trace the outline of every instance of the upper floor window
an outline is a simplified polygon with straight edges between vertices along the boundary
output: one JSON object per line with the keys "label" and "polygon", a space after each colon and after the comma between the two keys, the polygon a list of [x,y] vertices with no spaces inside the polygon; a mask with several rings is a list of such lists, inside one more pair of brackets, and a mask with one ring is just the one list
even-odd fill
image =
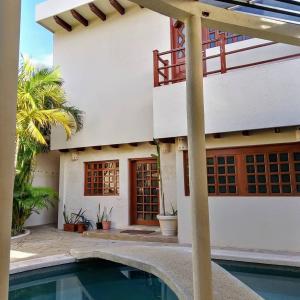
{"label": "upper floor window", "polygon": [[85,179],[84,192],[85,196],[108,196],[119,195],[119,161],[116,160],[112,161],[105,161],[85,162]]}
{"label": "upper floor window", "polygon": [[[208,191],[209,195],[227,196],[232,195],[248,196],[255,195],[259,196],[294,195],[300,194],[300,144],[282,145],[262,146],[238,148],[215,150],[207,150],[207,173]],[[188,164],[188,153],[184,152],[184,169],[185,189],[186,195],[189,195]]]}

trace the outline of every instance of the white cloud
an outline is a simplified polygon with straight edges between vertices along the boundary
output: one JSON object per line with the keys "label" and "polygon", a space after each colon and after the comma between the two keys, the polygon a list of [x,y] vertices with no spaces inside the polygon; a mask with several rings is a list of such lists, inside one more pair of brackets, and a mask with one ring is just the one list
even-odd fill
{"label": "white cloud", "polygon": [[49,54],[42,55],[35,57],[29,57],[31,56],[27,54],[23,54],[24,59],[25,58],[29,58],[32,63],[37,66],[52,67],[53,65],[53,54],[51,53]]}

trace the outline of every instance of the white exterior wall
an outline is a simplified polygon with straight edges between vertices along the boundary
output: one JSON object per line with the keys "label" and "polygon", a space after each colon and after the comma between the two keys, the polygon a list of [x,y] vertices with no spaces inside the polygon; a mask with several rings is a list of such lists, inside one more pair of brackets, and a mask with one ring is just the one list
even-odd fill
{"label": "white exterior wall", "polygon": [[[54,191],[58,192],[59,186],[59,153],[55,151],[51,151],[53,152],[39,154],[37,157],[36,166],[34,174],[33,182],[33,186],[40,187],[51,187]],[[57,204],[54,208],[50,206],[48,210],[46,209],[42,210],[39,214],[33,213],[31,217],[26,221],[26,226],[34,226],[55,223],[57,223]]]}
{"label": "white exterior wall", "polygon": [[[287,251],[296,252],[300,252],[300,236],[299,234],[300,222],[299,214],[300,210],[300,197],[209,197],[211,245],[214,247],[223,247],[258,250]],[[179,239],[181,243],[191,243],[192,238],[191,233],[190,204],[190,197],[185,196],[184,188],[183,157],[182,151],[176,151],[177,190],[178,206]]]}
{"label": "white exterior wall", "polygon": [[71,32],[60,31],[55,33],[54,44],[54,63],[61,66],[62,74],[65,81],[65,88],[69,101],[85,112],[84,129],[67,142],[61,129],[53,130],[51,141],[51,149],[72,148],[97,145],[105,145],[141,141],[149,141],[153,139],[153,65],[152,52],[155,48],[166,49],[170,48],[169,18],[160,15],[137,6],[128,9],[125,15],[121,16],[117,14],[110,16],[106,21],[101,23],[97,20],[91,22],[89,27],[78,26]]}
{"label": "white exterior wall", "polygon": [[[119,148],[114,149],[110,147],[105,147],[101,150],[95,150],[89,149],[79,153],[79,159],[73,162],[71,158],[71,153],[62,153],[60,160],[60,187],[59,220],[58,225],[61,229],[64,221],[62,213],[65,204],[67,213],[76,212],[81,208],[86,209],[86,216],[95,223],[99,202],[102,210],[106,206],[108,209],[113,206],[112,217],[112,227],[117,228],[122,228],[127,227],[130,223],[129,213],[130,199],[129,159],[140,158],[146,158],[151,157],[151,154],[156,154],[156,147],[146,143],[136,147],[132,147],[128,145],[124,145]],[[84,196],[84,162],[95,161],[101,161],[104,160],[119,160],[119,170],[120,194],[117,196]],[[176,191],[174,188],[176,178],[174,161],[175,157],[174,148],[172,152],[162,154],[163,158],[162,169],[165,174],[164,181],[164,187],[166,198],[171,200],[176,208]],[[168,201],[167,208],[169,209],[170,205]]]}
{"label": "white exterior wall", "polygon": [[[300,111],[299,100],[300,86],[298,82],[298,75],[300,72],[300,59],[294,59],[237,70],[231,71],[225,74],[208,76],[204,80],[205,121],[206,133],[227,132],[295,125],[300,125]],[[187,135],[186,104],[186,91],[185,82],[174,84],[173,85],[163,86],[154,89],[154,97],[153,101],[154,113],[154,137],[159,138]]]}

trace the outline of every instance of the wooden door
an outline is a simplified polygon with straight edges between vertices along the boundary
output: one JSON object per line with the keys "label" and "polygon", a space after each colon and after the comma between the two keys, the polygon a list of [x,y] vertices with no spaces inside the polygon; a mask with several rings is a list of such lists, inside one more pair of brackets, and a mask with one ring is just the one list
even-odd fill
{"label": "wooden door", "polygon": [[159,192],[159,180],[157,163],[156,159],[140,159],[138,160],[133,160],[130,162],[131,176],[131,205],[130,210],[131,220],[131,224],[136,225],[158,225],[157,214],[159,214],[160,209]]}

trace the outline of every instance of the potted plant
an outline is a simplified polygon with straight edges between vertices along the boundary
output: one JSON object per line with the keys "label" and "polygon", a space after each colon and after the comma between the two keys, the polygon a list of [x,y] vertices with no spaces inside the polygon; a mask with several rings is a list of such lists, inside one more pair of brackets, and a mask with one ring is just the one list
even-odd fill
{"label": "potted plant", "polygon": [[69,215],[66,211],[66,207],[64,206],[63,216],[64,218],[64,231],[75,232],[77,231],[77,225],[74,221],[73,215],[71,214]]}
{"label": "potted plant", "polygon": [[109,213],[107,213],[107,210],[105,206],[104,210],[104,214],[102,222],[103,230],[109,230],[111,227],[111,222],[110,220],[111,214],[113,207],[110,208]]}
{"label": "potted plant", "polygon": [[175,210],[172,204],[173,203],[170,203],[172,210],[172,212],[166,212],[165,204],[165,200],[163,188],[162,172],[161,167],[161,154],[159,141],[155,140],[154,141],[156,145],[157,153],[157,155],[151,155],[157,159],[157,166],[159,179],[160,189],[160,193],[162,204],[162,213],[156,216],[159,221],[161,232],[163,236],[176,236],[177,234],[177,222],[178,224],[177,215],[177,210]]}
{"label": "potted plant", "polygon": [[97,219],[96,228],[99,230],[103,229],[102,220],[103,222],[104,214],[104,209],[101,215],[101,210],[100,203],[98,207]]}
{"label": "potted plant", "polygon": [[78,233],[82,233],[87,230],[91,227],[91,228],[93,227],[92,223],[85,215],[85,209],[83,212],[82,208],[77,212],[79,213],[75,213],[71,214],[74,216],[74,223],[77,224],[77,231]]}

